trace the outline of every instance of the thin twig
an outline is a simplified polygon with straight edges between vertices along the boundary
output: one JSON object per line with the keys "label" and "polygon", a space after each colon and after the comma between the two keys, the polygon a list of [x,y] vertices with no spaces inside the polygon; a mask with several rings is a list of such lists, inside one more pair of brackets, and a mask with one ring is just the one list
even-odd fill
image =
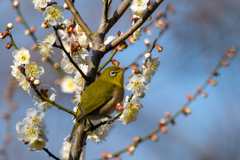
{"label": "thin twig", "polygon": [[116,54],[117,50],[113,50],[112,54],[106,62],[98,69],[97,73],[100,73],[103,68],[109,63],[114,56]]}
{"label": "thin twig", "polygon": [[51,157],[55,159],[56,160],[60,160],[60,159],[51,153],[47,148],[43,148],[44,151],[49,154],[49,157]]}
{"label": "thin twig", "polygon": [[86,81],[88,81],[88,78],[78,66],[74,61],[71,56],[66,50],[64,47],[60,37],[59,36],[57,30],[55,26],[53,26],[55,33],[60,44],[63,50],[69,59],[70,61],[79,72]]}
{"label": "thin twig", "polygon": [[108,15],[108,0],[105,0],[104,3],[104,9],[103,18],[106,22],[107,21]]}

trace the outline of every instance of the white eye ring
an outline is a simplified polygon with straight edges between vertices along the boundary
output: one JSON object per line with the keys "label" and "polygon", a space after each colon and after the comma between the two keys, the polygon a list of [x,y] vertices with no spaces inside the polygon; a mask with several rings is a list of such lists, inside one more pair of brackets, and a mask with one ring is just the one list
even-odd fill
{"label": "white eye ring", "polygon": [[116,77],[117,72],[113,71],[112,72],[111,70],[110,75],[114,77],[115,75]]}

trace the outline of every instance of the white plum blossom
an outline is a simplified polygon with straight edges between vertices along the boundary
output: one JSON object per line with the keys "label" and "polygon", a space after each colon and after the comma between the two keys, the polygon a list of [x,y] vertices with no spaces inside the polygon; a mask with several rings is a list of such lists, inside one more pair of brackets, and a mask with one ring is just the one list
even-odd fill
{"label": "white plum blossom", "polygon": [[39,138],[38,139],[34,141],[29,143],[29,150],[34,151],[40,152],[46,145],[46,141],[42,138],[41,137]]}
{"label": "white plum blossom", "polygon": [[13,68],[12,69],[11,73],[13,77],[14,76],[17,80],[22,76],[24,75],[20,72],[20,71],[18,67],[18,66],[13,65],[9,67]]}
{"label": "white plum blossom", "polygon": [[141,74],[131,74],[128,76],[128,80],[127,83],[126,81],[124,85],[127,90],[132,90],[133,95],[136,96],[140,96],[149,89],[149,86],[145,81],[144,75],[143,77]]}
{"label": "white plum blossom", "polygon": [[47,7],[45,11],[43,13],[44,19],[46,22],[47,20],[49,24],[53,26],[54,26],[58,23],[62,23],[64,21],[64,17],[62,15],[64,11],[64,8],[60,6],[56,5],[58,4],[54,4],[52,5]]}
{"label": "white plum blossom", "polygon": [[22,76],[17,79],[19,82],[19,86],[22,86],[22,89],[28,92],[29,94],[30,90],[30,86],[28,82],[25,77],[25,76],[22,75]]}
{"label": "white plum blossom", "polygon": [[[77,87],[75,91],[75,95],[72,101],[74,103],[79,103],[81,100],[81,95],[82,91],[81,88]],[[75,107],[74,106],[74,108],[75,108]]]}
{"label": "white plum blossom", "polygon": [[[77,72],[77,73],[74,77],[73,81],[76,85],[77,84],[78,89],[82,91],[84,89],[85,81],[85,80],[79,72]],[[86,76],[88,69],[88,65],[80,64],[80,68]]]}
{"label": "white plum blossom", "polygon": [[[56,90],[54,88],[50,87],[47,85],[40,85],[38,88],[40,94],[52,101],[55,101],[56,94]],[[52,104],[42,98],[36,93],[33,91],[34,92],[30,94],[34,99],[35,97],[35,105],[37,105],[37,107],[41,109],[45,112],[47,109],[52,108]]]}
{"label": "white plum blossom", "polygon": [[119,118],[122,123],[123,124],[125,125],[135,121],[137,118],[139,109],[143,108],[142,104],[140,104],[138,99],[135,97],[133,97],[130,101],[129,103],[128,101],[128,97],[127,97],[125,102],[124,105],[124,109],[122,114]]}
{"label": "white plum blossom", "polygon": [[14,62],[15,66],[20,66],[21,64],[25,64],[29,63],[30,56],[29,51],[22,47],[20,50],[17,50],[13,51],[12,55],[14,59],[13,64]]}
{"label": "white plum blossom", "polygon": [[133,37],[137,40],[139,40],[139,37],[142,36],[141,32],[141,28],[140,27],[133,33]]}
{"label": "white plum blossom", "polygon": [[[68,57],[64,52],[62,52],[63,56],[63,58],[60,63],[60,64],[62,68],[66,73],[70,74],[74,73],[75,75],[78,71],[77,70]],[[84,63],[78,58],[72,58],[73,60],[76,64],[79,64]]]}
{"label": "white plum blossom", "polygon": [[77,35],[80,35],[85,34],[85,33],[79,25],[77,24],[75,28]]}
{"label": "white plum blossom", "polygon": [[46,124],[44,120],[45,116],[45,114],[42,110],[36,111],[35,109],[31,108],[29,108],[26,112],[27,117],[24,120],[23,118],[23,122],[27,122],[37,126],[39,127],[43,127],[43,129],[45,125],[46,127]]}
{"label": "white plum blossom", "polygon": [[41,134],[40,128],[37,126],[30,123],[26,121],[25,120],[22,124],[22,122],[18,122],[16,125],[17,134],[17,138],[19,141],[23,141],[28,142],[32,141],[32,142],[38,139],[40,134]]}
{"label": "white plum blossom", "polygon": [[64,139],[63,146],[63,150],[68,153],[70,152],[71,145],[72,143],[70,141],[70,135],[66,136]]}
{"label": "white plum blossom", "polygon": [[133,15],[137,17],[137,18],[141,18],[146,12],[147,6],[147,2],[148,4],[149,0],[133,0],[131,7],[130,7],[133,13]]}
{"label": "white plum blossom", "polygon": [[31,76],[36,78],[40,78],[38,77],[44,73],[44,71],[43,67],[39,66],[36,66],[38,65],[34,62],[31,62],[25,65],[25,70],[26,76],[31,77]]}
{"label": "white plum blossom", "polygon": [[147,64],[147,68],[143,70],[143,75],[144,75],[147,82],[150,83],[151,81],[151,75],[152,77],[155,73],[155,72],[157,69],[160,63],[159,59],[158,61],[159,56],[158,55],[156,56],[152,59],[148,59]]}
{"label": "white plum blossom", "polygon": [[54,52],[52,50],[53,47],[52,47],[51,43],[44,41],[43,42],[39,40],[37,42],[39,46],[38,45],[39,49],[40,54],[41,54],[45,57],[51,57]]}
{"label": "white plum blossom", "polygon": [[82,46],[83,44],[85,48],[86,47],[88,46],[88,38],[85,33],[84,31],[82,34],[83,35],[78,35],[77,37],[78,41]]}
{"label": "white plum blossom", "polygon": [[63,30],[60,29],[59,31],[60,35],[62,35],[61,39],[68,39],[69,37],[69,29],[72,24],[71,20],[67,19],[66,18],[62,24],[66,25],[66,28]]}
{"label": "white plum blossom", "polygon": [[[87,132],[87,140],[94,141],[92,142],[100,143],[103,139],[105,142],[105,139],[107,136],[111,127],[110,126],[107,122],[106,124],[102,125],[92,132],[88,131],[90,132]],[[104,119],[100,120],[92,121],[94,120],[90,121],[95,125],[99,124],[102,121],[103,122],[107,120],[105,117]]]}
{"label": "white plum blossom", "polygon": [[34,8],[37,10],[39,10],[43,8],[47,7],[48,2],[52,1],[50,0],[32,0],[33,5],[34,3]]}
{"label": "white plum blossom", "polygon": [[51,44],[52,46],[56,41],[56,36],[54,32],[53,32],[48,35],[46,37],[43,41],[43,42],[47,42]]}
{"label": "white plum blossom", "polygon": [[62,158],[62,159],[67,160],[69,159],[69,153],[65,152],[63,149],[63,147],[62,147],[59,152]]}
{"label": "white plum blossom", "polygon": [[45,118],[45,113],[41,111],[38,111],[38,113],[35,109],[31,108],[26,111],[27,116],[22,122],[18,121],[16,125],[17,135],[17,139],[20,141],[24,141],[24,143],[29,143],[29,150],[34,150],[38,152],[42,150],[45,146],[48,139],[46,136],[46,123],[43,119]]}
{"label": "white plum blossom", "polygon": [[106,45],[110,43],[115,40],[118,36],[117,35],[115,36],[109,36],[108,35],[107,40],[104,41],[105,46]]}
{"label": "white plum blossom", "polygon": [[[73,111],[77,113],[78,107],[78,105],[76,105],[73,109]],[[76,117],[74,115],[72,118],[72,121],[75,125],[76,119]]]}
{"label": "white plum blossom", "polygon": [[70,76],[66,76],[63,78],[63,82],[62,80],[60,87],[61,85],[61,88],[62,92],[67,93],[73,93],[76,89],[77,85],[73,82],[73,78]]}

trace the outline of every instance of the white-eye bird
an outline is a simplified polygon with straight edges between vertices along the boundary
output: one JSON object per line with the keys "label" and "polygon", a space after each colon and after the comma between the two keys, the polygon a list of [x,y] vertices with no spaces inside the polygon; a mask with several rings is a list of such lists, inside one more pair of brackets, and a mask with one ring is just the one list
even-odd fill
{"label": "white-eye bird", "polygon": [[94,120],[102,119],[106,117],[111,117],[108,115],[110,115],[115,111],[117,103],[121,103],[123,101],[124,95],[124,87],[123,83],[124,77],[124,71],[128,68],[122,68],[115,66],[110,66],[105,69],[100,76],[99,79],[94,82],[89,86],[87,88],[83,93],[80,103],[78,105],[78,110],[77,112],[75,125],[72,131],[70,139],[71,140],[75,131],[79,125],[83,123],[85,119]]}

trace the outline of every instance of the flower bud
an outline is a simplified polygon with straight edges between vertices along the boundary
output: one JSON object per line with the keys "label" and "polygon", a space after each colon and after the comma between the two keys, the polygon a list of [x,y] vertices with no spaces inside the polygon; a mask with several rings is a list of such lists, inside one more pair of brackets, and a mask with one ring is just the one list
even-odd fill
{"label": "flower bud", "polygon": [[9,107],[10,107],[10,109],[12,112],[17,110],[18,108],[16,103],[11,103]]}
{"label": "flower bud", "polygon": [[[170,119],[171,118],[171,114],[168,112],[167,112],[164,114],[166,118]],[[170,121],[173,126],[175,123],[175,121],[173,119]]]}
{"label": "flower bud", "polygon": [[6,38],[9,34],[8,32],[2,32],[4,33],[0,33],[0,38],[2,39]]}
{"label": "flower bud", "polygon": [[48,58],[46,57],[42,57],[41,60],[42,62],[46,62]]}
{"label": "flower bud", "polygon": [[122,111],[124,108],[122,104],[120,103],[119,102],[116,106],[116,109],[120,111]]}
{"label": "flower bud", "polygon": [[148,27],[147,27],[143,30],[145,31],[147,35],[151,35],[152,34],[152,30]]}
{"label": "flower bud", "polygon": [[7,29],[12,29],[14,27],[12,23],[8,23],[7,25]]}
{"label": "flower bud", "polygon": [[131,70],[138,69],[138,65],[135,61],[132,65],[131,63],[131,69],[133,69]]}
{"label": "flower bud", "polygon": [[145,96],[145,93],[143,91],[140,96],[137,97],[142,98],[146,97]]}
{"label": "flower bud", "polygon": [[4,142],[7,144],[8,143],[12,140],[12,138],[10,134],[7,134],[4,138]]}
{"label": "flower bud", "polygon": [[148,48],[150,44],[150,43],[149,39],[146,38],[144,41],[144,43]]}
{"label": "flower bud", "polygon": [[140,74],[142,72],[138,69],[134,69],[133,71],[132,69],[132,73],[135,74]]}
{"label": "flower bud", "polygon": [[189,101],[191,101],[195,99],[196,98],[192,95],[188,93],[187,92],[186,96]]}
{"label": "flower bud", "polygon": [[158,22],[160,26],[163,26],[165,28],[167,25],[164,19],[160,19]]}
{"label": "flower bud", "polygon": [[14,9],[15,8],[19,6],[19,1],[18,0],[14,0],[12,6],[13,4]]}
{"label": "flower bud", "polygon": [[142,69],[146,69],[147,67],[147,63],[145,61],[142,66]]}
{"label": "flower bud", "polygon": [[121,37],[121,31],[117,31],[118,38],[120,35]]}
{"label": "flower bud", "polygon": [[69,10],[68,5],[65,3],[64,2],[63,8]]}
{"label": "flower bud", "polygon": [[216,85],[218,83],[213,79],[209,79],[208,82],[212,85]]}
{"label": "flower bud", "polygon": [[156,18],[158,19],[162,17],[163,13],[160,11],[159,10],[156,14]]}
{"label": "flower bud", "polygon": [[34,51],[38,49],[38,45],[36,44],[35,44],[31,46],[31,50]]}
{"label": "flower bud", "polygon": [[36,79],[34,77],[30,77],[29,81],[30,79],[30,82],[32,82]]}
{"label": "flower bud", "polygon": [[225,57],[230,58],[234,58],[235,57],[235,53],[231,52],[227,52],[226,54],[225,52]]}
{"label": "flower bud", "polygon": [[153,24],[154,26],[158,28],[161,26],[156,19],[155,21],[154,19]]}
{"label": "flower bud", "polygon": [[115,49],[120,52],[123,50],[122,46],[117,46]]}
{"label": "flower bud", "polygon": [[155,48],[158,52],[162,52],[163,48],[163,47],[157,44],[157,45],[154,46]]}
{"label": "flower bud", "polygon": [[59,63],[55,62],[57,63],[54,63],[54,68],[58,69],[60,67]]}
{"label": "flower bud", "polygon": [[150,139],[154,142],[158,141],[158,136],[155,134],[154,134],[150,136]]}
{"label": "flower bud", "polygon": [[23,142],[26,146],[29,142],[28,142],[23,140]]}
{"label": "flower bud", "polygon": [[138,135],[134,137],[133,140],[134,143],[137,143],[141,141],[141,137]]}
{"label": "flower bud", "polygon": [[36,26],[31,26],[30,29],[30,33],[33,34],[36,30]]}
{"label": "flower bud", "polygon": [[148,10],[152,10],[153,8],[153,2],[148,2],[147,6]]}
{"label": "flower bud", "polygon": [[170,13],[175,13],[175,10],[173,6],[169,5],[168,4],[167,9]]}
{"label": "flower bud", "polygon": [[167,134],[167,127],[165,126],[161,126],[160,129],[161,132],[165,134],[166,132]]}
{"label": "flower bud", "polygon": [[26,77],[26,79],[29,83],[30,81],[30,77]]}
{"label": "flower bud", "polygon": [[17,16],[15,20],[17,20],[15,21],[21,23],[23,20],[21,16]]}
{"label": "flower bud", "polygon": [[121,160],[120,156],[115,156],[115,160]]}
{"label": "flower bud", "polygon": [[185,114],[183,115],[187,115],[191,113],[191,109],[187,107],[184,107],[182,110],[182,112]]}
{"label": "flower bud", "polygon": [[41,81],[40,83],[40,80],[36,79],[35,81],[34,79],[34,83],[33,81],[34,85],[38,86],[39,84],[40,86]]}
{"label": "flower bud", "polygon": [[237,51],[237,47],[235,46],[231,46],[233,47],[228,48],[228,52],[230,52],[235,53]]}
{"label": "flower bud", "polygon": [[47,29],[51,27],[51,25],[47,22],[49,21],[46,21],[42,23],[41,28]]}
{"label": "flower bud", "polygon": [[150,59],[151,57],[151,53],[150,52],[146,52],[144,56],[145,56],[146,59]]}
{"label": "flower bud", "polygon": [[127,152],[129,155],[133,155],[132,154],[135,149],[135,146],[133,145],[129,146],[127,148]]}
{"label": "flower bud", "polygon": [[31,33],[29,29],[26,29],[25,31],[25,35],[30,35]]}
{"label": "flower bud", "polygon": [[5,47],[8,49],[10,49],[12,46],[12,42],[11,40],[8,44],[7,43]]}
{"label": "flower bud", "polygon": [[108,159],[112,158],[112,154],[108,153],[104,151],[103,150],[102,155],[103,157]]}
{"label": "flower bud", "polygon": [[221,66],[229,66],[229,62],[225,61],[222,61],[220,62]]}
{"label": "flower bud", "polygon": [[206,92],[201,92],[201,96],[205,98],[206,96],[207,98],[207,96]]}
{"label": "flower bud", "polygon": [[125,41],[124,44],[123,42],[121,46],[122,48],[123,49],[127,49],[128,45]]}

